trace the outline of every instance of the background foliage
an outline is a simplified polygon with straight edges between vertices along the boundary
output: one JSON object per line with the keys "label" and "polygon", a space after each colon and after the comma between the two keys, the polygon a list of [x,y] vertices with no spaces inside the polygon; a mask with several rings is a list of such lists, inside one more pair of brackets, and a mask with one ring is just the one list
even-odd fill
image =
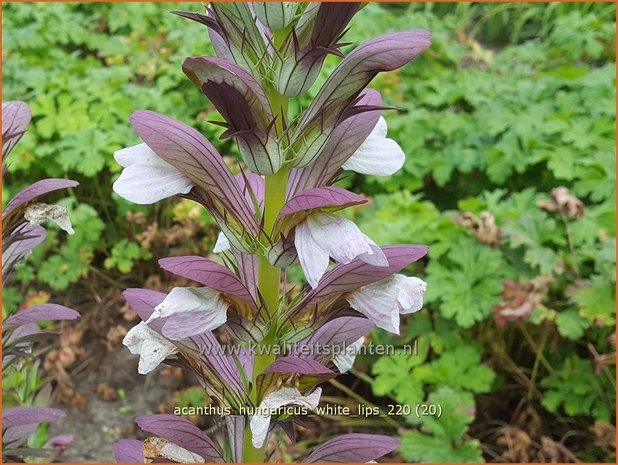
{"label": "background foliage", "polygon": [[[428,282],[427,306],[401,329],[404,341],[375,333],[375,341],[400,343],[418,340],[418,355],[364,359],[354,374],[370,384],[374,396],[403,404],[441,404],[444,415],[397,418],[403,461],[568,461],[611,461],[616,447],[602,435],[615,425],[615,194],[615,4],[433,4],[371,4],[358,14],[347,37],[353,44],[390,30],[423,27],[433,32],[433,46],[412,66],[376,79],[373,86],[380,90],[387,105],[397,108],[386,115],[390,133],[408,154],[404,169],[392,178],[348,177],[343,185],[373,198],[371,206],[353,211],[362,229],[378,243],[429,243],[429,261],[413,270]],[[209,218],[199,217],[187,202],[169,202],[166,207],[138,208],[111,194],[111,185],[119,171],[112,152],[138,142],[126,118],[134,109],[146,108],[173,116],[200,129],[234,165],[235,146],[218,140],[221,129],[207,122],[218,116],[180,71],[180,61],[188,55],[213,54],[204,28],[167,13],[171,9],[199,10],[200,4],[31,4],[3,5],[3,100],[21,99],[32,105],[33,125],[14,152],[4,196],[42,177],[70,177],[82,183],[63,203],[68,207],[77,233],[67,239],[52,232],[19,273],[19,287],[4,290],[4,312],[13,312],[22,295],[44,283],[54,298],[75,299],[76,283],[98,276],[100,283],[141,284],[156,267],[153,257],[172,254],[175,247],[202,253],[211,249],[216,233]],[[585,205],[583,215],[545,208],[557,186],[564,186]],[[323,80],[337,60],[329,59],[322,73]]]}

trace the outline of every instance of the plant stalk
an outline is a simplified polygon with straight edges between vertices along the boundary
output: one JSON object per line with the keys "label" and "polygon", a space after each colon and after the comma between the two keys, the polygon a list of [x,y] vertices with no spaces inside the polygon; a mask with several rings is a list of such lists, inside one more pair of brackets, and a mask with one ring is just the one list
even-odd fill
{"label": "plant stalk", "polygon": [[[263,300],[270,327],[269,332],[260,345],[269,346],[276,343],[275,337],[279,313],[281,286],[281,269],[270,264],[265,254],[271,242],[276,242],[276,238],[271,237],[277,217],[286,200],[286,189],[290,167],[284,165],[278,172],[265,176],[265,190],[263,224],[263,233],[260,241],[263,247],[263,253],[259,255],[258,291]],[[267,93],[275,121],[274,128],[279,139],[283,134],[288,113],[288,98],[281,95],[274,89],[269,89]],[[254,357],[253,371],[250,396],[251,402],[257,407],[258,403],[257,378],[275,358],[274,351],[265,351],[265,353],[256,353]],[[261,448],[255,448],[251,441],[252,435],[248,422],[245,429],[243,456],[243,463],[263,463],[265,459],[266,445]],[[275,44],[282,39],[276,35]]]}

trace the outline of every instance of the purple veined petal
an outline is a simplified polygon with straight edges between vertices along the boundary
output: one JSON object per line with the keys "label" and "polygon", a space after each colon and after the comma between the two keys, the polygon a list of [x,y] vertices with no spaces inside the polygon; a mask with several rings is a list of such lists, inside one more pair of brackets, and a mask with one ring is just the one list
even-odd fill
{"label": "purple veined petal", "polygon": [[245,417],[241,415],[225,415],[224,417],[226,425],[227,436],[232,454],[232,461],[235,463],[240,463],[242,459],[243,451],[244,432],[245,424]]}
{"label": "purple veined petal", "polygon": [[[143,322],[148,321],[154,311],[154,308],[160,304],[165,298],[167,294],[160,292],[146,289],[136,288],[128,288],[122,294],[126,301],[137,314]],[[148,324],[154,330],[160,333],[165,321],[155,320]]]}
{"label": "purple veined petal", "polygon": [[25,188],[13,197],[6,206],[3,211],[2,217],[5,218],[20,207],[45,194],[58,190],[78,186],[79,182],[67,179],[56,179],[52,178],[38,181]]}
{"label": "purple veined petal", "polygon": [[137,110],[129,118],[135,130],[142,139],[158,156],[184,174],[205,192],[210,210],[221,226],[231,230],[240,237],[247,233],[254,238],[258,234],[259,226],[236,181],[216,149],[196,130],[172,118],[148,110]]}
{"label": "purple veined petal", "polygon": [[[40,333],[41,331],[39,327],[36,323],[28,323],[17,327],[11,333],[5,341],[8,344],[18,343],[16,344],[18,345],[22,344],[27,346],[28,342],[19,342],[20,339],[35,335]],[[2,324],[5,325],[5,323]]]}
{"label": "purple veined petal", "polygon": [[323,276],[317,287],[310,291],[289,313],[294,314],[327,298],[336,297],[364,286],[381,280],[401,271],[403,268],[425,256],[428,251],[427,245],[393,245],[381,247],[388,260],[388,266],[384,267],[374,266],[364,262],[358,258],[345,265],[338,265]]}
{"label": "purple veined petal", "polygon": [[113,452],[116,463],[145,463],[143,447],[143,442],[135,439],[121,439],[113,444]]}
{"label": "purple veined petal", "polygon": [[338,42],[342,35],[346,26],[360,7],[360,3],[324,2],[320,3],[316,13],[311,16],[311,35],[307,24],[301,25],[300,30],[294,29],[296,40],[291,40],[286,52],[289,57],[293,55],[294,59],[285,59],[276,70],[275,77],[275,84],[279,92],[288,97],[295,97],[308,90],[315,81],[319,73],[324,60],[329,53],[340,55]]}
{"label": "purple veined petal", "polygon": [[318,353],[313,348],[318,346],[325,347],[342,345],[347,346],[351,344],[368,333],[374,325],[372,322],[365,318],[350,316],[343,316],[331,320],[323,324],[312,334],[294,345],[291,352],[295,356],[317,360],[327,358]]}
{"label": "purple veined petal", "polygon": [[349,206],[362,204],[367,202],[367,199],[359,195],[337,186],[331,186],[329,187],[323,187],[311,188],[303,191],[289,199],[279,213],[280,218],[286,216],[302,212],[321,209],[325,209],[330,212],[345,208]]}
{"label": "purple veined petal", "polygon": [[259,267],[259,263],[258,256],[253,254],[246,254],[233,247],[231,248],[236,260],[240,277],[244,285],[252,296],[253,300],[257,302],[258,271]]}
{"label": "purple veined petal", "polygon": [[190,57],[183,60],[183,71],[208,98],[227,122],[228,129],[222,137],[236,136],[242,159],[251,171],[263,174],[273,174],[281,168],[283,158],[271,124],[273,119],[272,112],[267,97],[258,82],[246,71],[234,63],[215,57]]}
{"label": "purple veined petal", "polygon": [[[287,193],[289,199],[298,193],[310,188],[325,186],[331,182],[346,161],[351,157],[367,138],[375,126],[380,116],[380,110],[372,110],[355,115],[345,119],[336,126],[321,152],[317,156],[314,162],[303,168],[291,170],[289,179]],[[380,108],[382,104],[382,100],[378,91],[371,89],[365,89],[361,94],[356,106]]]}
{"label": "purple veined petal", "polygon": [[255,307],[255,303],[251,294],[239,278],[230,270],[226,267],[206,258],[195,256],[179,256],[164,258],[159,260],[160,266],[165,270],[180,276],[193,280],[222,293],[234,296],[251,304]]}
{"label": "purple veined petal", "polygon": [[247,202],[252,208],[255,213],[255,204],[259,205],[259,210],[262,211],[265,197],[265,182],[263,177],[254,173],[240,173],[235,176],[239,186],[243,193]]}
{"label": "purple veined petal", "polygon": [[2,411],[2,428],[9,428],[17,426],[37,424],[56,421],[66,416],[65,412],[59,409],[43,407],[11,407]]}
{"label": "purple veined petal", "polygon": [[12,345],[15,351],[22,351],[30,346],[30,337],[41,333],[41,331],[36,323],[31,323],[22,325],[15,328],[4,341],[4,347],[5,353],[3,354],[2,361],[3,367],[7,367],[17,358],[21,356],[9,354],[7,350]]}
{"label": "purple veined petal", "polygon": [[2,264],[2,274],[5,284],[8,277],[16,264],[23,260],[33,249],[44,241],[46,236],[46,230],[42,226],[38,226],[23,222],[14,229],[10,234],[9,238],[3,241]]}
{"label": "purple veined petal", "polygon": [[156,414],[150,415],[138,416],[135,421],[142,430],[160,437],[202,457],[208,462],[224,462],[221,453],[217,445],[202,431],[189,421],[174,415],[168,414]]}
{"label": "purple veined petal", "polygon": [[212,317],[205,316],[199,313],[189,313],[185,314],[167,317],[160,331],[164,336],[172,341],[176,341],[195,336],[225,324],[225,319],[216,316]]}
{"label": "purple veined petal", "polygon": [[238,361],[243,369],[248,380],[252,380],[253,371],[254,355],[253,351],[249,348],[239,348],[237,357]]}
{"label": "purple veined petal", "polygon": [[391,452],[400,445],[399,440],[388,436],[367,434],[352,433],[343,435],[328,441],[314,450],[311,454],[302,460],[303,463],[316,463],[320,462],[335,463],[365,463],[379,458]]}
{"label": "purple veined petal", "polygon": [[73,320],[80,317],[80,315],[77,311],[61,305],[50,303],[45,303],[21,311],[9,318],[3,323],[3,327],[6,328],[20,326],[26,324],[42,321]]}
{"label": "purple veined petal", "polygon": [[243,393],[245,389],[241,380],[240,374],[232,356],[225,354],[221,345],[212,332],[206,332],[190,338],[191,342],[196,346],[204,361],[215,375],[219,377],[233,390],[238,394]]}
{"label": "purple veined petal", "polygon": [[9,153],[21,138],[30,122],[31,118],[31,112],[28,105],[24,102],[20,101],[9,101],[2,103],[2,159],[3,163]]}
{"label": "purple veined petal", "polygon": [[8,449],[9,448],[16,448],[24,444],[31,435],[35,433],[38,428],[40,424],[38,422],[33,424],[23,425],[11,427],[6,428],[2,436],[3,446]]}
{"label": "purple veined petal", "polygon": [[423,30],[412,30],[385,35],[368,41],[358,47],[340,63],[324,84],[311,105],[304,114],[293,136],[295,153],[304,154],[295,160],[295,166],[300,167],[310,164],[321,151],[337,123],[345,118],[345,114],[360,93],[379,72],[396,70],[413,60],[430,45],[430,32]]}
{"label": "purple veined petal", "polygon": [[293,356],[286,356],[273,361],[263,372],[264,374],[271,373],[295,373],[307,375],[316,375],[322,377],[328,378],[336,376],[334,372],[315,360]]}

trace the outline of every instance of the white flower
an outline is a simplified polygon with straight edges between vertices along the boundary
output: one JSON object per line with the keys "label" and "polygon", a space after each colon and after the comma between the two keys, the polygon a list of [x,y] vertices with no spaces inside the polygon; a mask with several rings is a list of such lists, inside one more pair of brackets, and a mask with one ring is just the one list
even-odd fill
{"label": "white flower", "polygon": [[41,224],[46,220],[50,220],[57,224],[59,227],[71,235],[75,232],[71,224],[66,207],[59,205],[52,205],[40,203],[36,203],[27,207],[24,213],[24,218],[32,225],[37,226]]}
{"label": "white flower", "polygon": [[177,352],[176,347],[149,327],[145,322],[141,322],[130,330],[125,336],[122,343],[129,349],[132,354],[138,354],[140,357],[138,367],[138,373],[142,374],[146,374],[152,371],[164,360]]}
{"label": "white flower", "polygon": [[259,406],[255,415],[251,416],[250,423],[250,427],[252,434],[252,443],[255,448],[261,448],[267,436],[272,411],[288,405],[296,405],[313,410],[318,406],[321,393],[321,388],[317,388],[307,396],[303,396],[295,387],[283,387],[278,390],[270,393],[263,399]]}
{"label": "white flower", "polygon": [[148,437],[144,443],[144,456],[149,459],[160,458],[164,458],[177,463],[205,463],[204,458],[174,443],[158,437]]}
{"label": "white flower", "polygon": [[213,250],[214,253],[219,253],[230,249],[231,247],[229,240],[227,238],[223,232],[220,232],[219,234]]}
{"label": "white flower", "polygon": [[385,176],[392,175],[402,167],[405,161],[405,154],[399,145],[392,139],[386,137],[387,131],[387,123],[381,115],[376,125],[368,137],[350,158],[346,162],[343,166],[344,169],[354,171],[363,174]]}
{"label": "white flower", "polygon": [[165,322],[161,331],[163,335],[172,340],[178,340],[204,333],[216,329],[225,323],[227,319],[227,309],[229,305],[226,301],[222,299],[220,293],[212,289],[204,287],[196,288],[191,287],[187,288],[175,287],[154,310],[147,322],[148,323],[156,319],[164,318]]}
{"label": "white flower", "polygon": [[345,373],[351,369],[355,360],[356,356],[360,350],[364,343],[364,337],[362,337],[357,340],[345,348],[345,352],[336,355],[333,359],[334,364],[336,365],[340,373]]}
{"label": "white flower", "polygon": [[423,295],[428,285],[422,280],[415,277],[407,277],[400,274],[396,274],[390,277],[380,281],[363,287],[347,295],[346,298],[352,307],[365,315],[377,326],[392,333],[399,334],[400,314],[406,314],[415,312],[421,309],[423,305]]}
{"label": "white flower", "polygon": [[120,176],[113,185],[113,190],[122,197],[134,203],[141,204],[151,204],[163,199],[179,194],[187,194],[192,188],[194,184],[183,174],[171,165],[162,159],[144,143],[117,151],[114,155],[115,160],[124,168]]}
{"label": "white flower", "polygon": [[310,215],[296,227],[295,236],[295,245],[301,266],[310,285],[315,288],[328,267],[330,257],[343,264],[349,263],[357,257],[367,263],[377,266],[388,266],[388,261],[382,250],[351,221],[333,214],[318,212]]}

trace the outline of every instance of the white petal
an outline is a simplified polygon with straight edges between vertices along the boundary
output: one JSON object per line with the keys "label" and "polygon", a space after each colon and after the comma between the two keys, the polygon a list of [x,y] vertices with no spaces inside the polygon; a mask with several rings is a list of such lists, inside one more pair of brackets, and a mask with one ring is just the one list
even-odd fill
{"label": "white petal", "polygon": [[213,250],[214,253],[218,253],[222,252],[231,248],[230,242],[229,241],[223,232],[220,232]]}
{"label": "white petal", "polygon": [[216,329],[227,321],[227,313],[228,303],[221,298],[220,293],[212,289],[204,287],[200,288],[184,288],[176,287],[166,297],[154,310],[147,323],[159,318],[166,318],[165,324],[162,329],[162,333],[171,340],[179,340]]}
{"label": "white petal", "polygon": [[306,222],[314,242],[327,251],[329,255],[339,262],[345,264],[350,262],[360,255],[364,261],[381,266],[387,266],[388,262],[380,248],[368,237],[351,221],[342,217],[332,214],[319,212],[309,215]]}
{"label": "white petal", "polygon": [[267,436],[271,418],[270,409],[277,409],[289,405],[296,405],[307,408],[312,410],[316,408],[319,403],[321,392],[321,388],[316,388],[309,396],[303,396],[295,387],[282,387],[282,388],[269,394],[263,399],[258,408],[258,412],[250,418],[250,427],[252,434],[252,443],[254,447],[258,448],[262,447]]}
{"label": "white petal", "polygon": [[144,443],[144,453],[150,458],[165,458],[177,463],[203,463],[205,462],[204,458],[174,443],[170,442],[165,439],[157,437],[148,437]]}
{"label": "white petal", "polygon": [[60,205],[52,205],[40,203],[36,203],[27,207],[24,213],[24,218],[32,225],[41,225],[45,220],[50,220],[57,224],[62,229],[71,235],[75,232],[72,227],[70,219],[66,208]]}
{"label": "white petal", "polygon": [[390,332],[395,334],[399,334],[399,307],[398,303],[399,291],[396,286],[392,286],[393,280],[390,278],[365,286],[347,295],[346,299],[354,309],[362,313],[377,326]]}
{"label": "white petal", "polygon": [[395,283],[399,290],[398,302],[400,307],[400,314],[406,314],[413,313],[421,309],[423,305],[423,296],[427,288],[427,284],[419,278],[415,277],[409,277],[399,274],[393,276]]}
{"label": "white petal", "polygon": [[137,371],[141,374],[146,374],[152,371],[164,360],[169,356],[175,354],[177,351],[175,346],[150,328],[145,322],[141,322],[130,330],[125,336],[122,343],[129,349],[132,354],[138,354],[140,358]]}
{"label": "white petal", "polygon": [[372,132],[356,151],[346,162],[343,166],[344,169],[354,171],[363,174],[385,176],[391,175],[398,171],[403,165],[405,161],[405,154],[399,145],[392,139],[386,137],[387,126],[384,119],[381,116],[380,119]]}
{"label": "white petal", "polygon": [[345,348],[345,352],[336,355],[333,359],[334,364],[336,365],[340,373],[344,373],[348,371],[352,368],[354,362],[357,354],[364,343],[364,337],[362,337],[357,340]]}
{"label": "white petal", "polygon": [[133,164],[124,169],[119,178],[113,183],[113,190],[122,197],[136,204],[151,204],[163,199],[179,194],[186,194],[192,189],[193,183],[185,176],[173,167],[171,165],[165,166],[141,165]]}
{"label": "white petal", "polygon": [[160,454],[164,457],[178,463],[203,463],[205,462],[204,458],[199,455],[189,451],[171,442],[168,442],[162,446],[160,450]]}
{"label": "white petal", "polygon": [[117,163],[125,168],[132,165],[147,166],[165,166],[172,167],[162,159],[144,143],[142,143],[137,145],[119,150],[114,153],[114,157]]}
{"label": "white petal", "polygon": [[326,271],[329,263],[329,253],[318,243],[314,241],[309,227],[306,221],[296,226],[295,233],[295,246],[301,266],[304,272],[306,278],[311,287],[314,288],[318,285],[319,281]]}

